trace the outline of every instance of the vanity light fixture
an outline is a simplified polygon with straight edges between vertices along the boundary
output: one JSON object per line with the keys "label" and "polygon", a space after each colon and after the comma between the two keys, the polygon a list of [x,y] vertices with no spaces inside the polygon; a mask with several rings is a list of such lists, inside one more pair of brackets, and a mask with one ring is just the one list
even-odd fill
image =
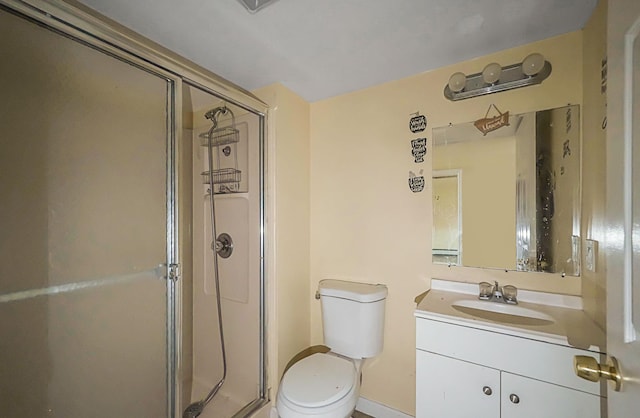
{"label": "vanity light fixture", "polygon": [[500,79],[502,68],[499,64],[494,62],[489,64],[483,69],[482,74],[482,78],[485,83],[493,85]]}
{"label": "vanity light fixture", "polygon": [[496,63],[489,63],[482,72],[467,76],[460,72],[453,73],[444,89],[444,96],[451,101],[455,101],[474,97],[542,83],[551,73],[553,67],[540,53],[533,53],[524,58],[523,62],[503,67]]}

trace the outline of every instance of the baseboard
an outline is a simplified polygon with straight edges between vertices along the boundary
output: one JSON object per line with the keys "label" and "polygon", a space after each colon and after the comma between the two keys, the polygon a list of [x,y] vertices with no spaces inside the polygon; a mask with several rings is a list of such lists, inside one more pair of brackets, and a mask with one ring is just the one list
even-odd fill
{"label": "baseboard", "polygon": [[410,415],[406,414],[394,409],[379,403],[360,397],[357,403],[356,409],[361,412],[376,418],[414,418]]}

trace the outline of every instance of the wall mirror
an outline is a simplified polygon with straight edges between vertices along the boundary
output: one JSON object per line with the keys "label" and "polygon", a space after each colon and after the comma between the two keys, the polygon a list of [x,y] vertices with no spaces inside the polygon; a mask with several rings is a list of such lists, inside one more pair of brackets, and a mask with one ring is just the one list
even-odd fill
{"label": "wall mirror", "polygon": [[509,270],[559,273],[580,276],[581,145],[579,105],[565,107],[510,116],[509,125],[483,135],[472,122],[433,128],[433,170],[432,177],[433,225],[432,262],[456,266],[494,268]]}

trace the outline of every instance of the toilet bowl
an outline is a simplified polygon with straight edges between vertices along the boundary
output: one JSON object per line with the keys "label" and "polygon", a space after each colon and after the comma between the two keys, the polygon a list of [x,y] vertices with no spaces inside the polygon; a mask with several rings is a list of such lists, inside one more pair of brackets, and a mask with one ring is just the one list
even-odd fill
{"label": "toilet bowl", "polygon": [[345,358],[333,353],[317,353],[303,359],[293,365],[285,374],[281,382],[277,399],[277,408],[280,418],[300,418],[304,417],[325,418],[345,418],[350,417],[355,409],[360,390],[360,377],[362,361]]}
{"label": "toilet bowl", "polygon": [[376,356],[383,350],[384,309],[387,292],[386,286],[335,280],[324,280],[320,282],[318,292],[322,304],[323,334],[325,343],[332,351],[313,354],[298,361],[285,372],[278,390],[276,408],[280,418],[346,418],[351,417],[359,397],[362,367],[364,359]]}

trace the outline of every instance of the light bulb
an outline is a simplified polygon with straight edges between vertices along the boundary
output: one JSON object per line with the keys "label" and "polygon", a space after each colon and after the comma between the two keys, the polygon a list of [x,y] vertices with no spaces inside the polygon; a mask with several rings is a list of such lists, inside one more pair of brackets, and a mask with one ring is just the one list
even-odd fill
{"label": "light bulb", "polygon": [[525,75],[529,76],[533,76],[539,73],[542,69],[545,63],[544,55],[537,53],[532,53],[525,58],[522,63],[522,71]]}
{"label": "light bulb", "polygon": [[463,90],[466,84],[466,76],[464,73],[460,72],[455,72],[457,73],[452,74],[449,80],[448,85],[451,91],[455,92],[459,92]]}
{"label": "light bulb", "polygon": [[501,75],[502,67],[497,63],[490,63],[483,69],[482,73],[482,77],[485,82],[489,84],[493,84],[497,82]]}

